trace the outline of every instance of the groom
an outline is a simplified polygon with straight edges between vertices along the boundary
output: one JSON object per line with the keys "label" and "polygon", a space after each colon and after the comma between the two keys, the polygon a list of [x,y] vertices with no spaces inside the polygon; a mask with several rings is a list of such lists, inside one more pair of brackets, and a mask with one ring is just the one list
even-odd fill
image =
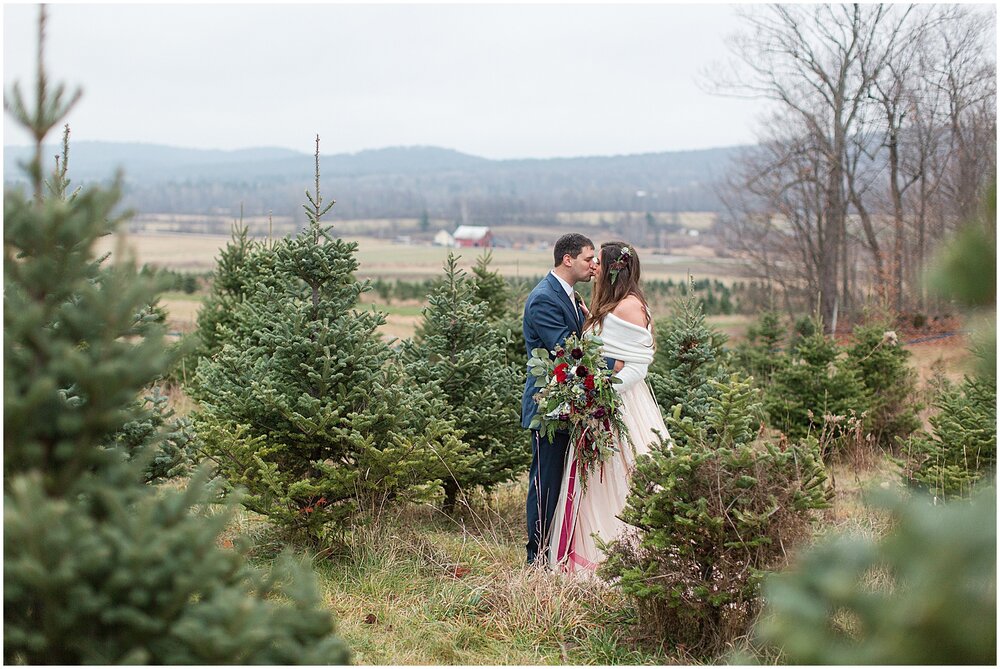
{"label": "groom", "polygon": [[[558,348],[571,333],[582,334],[585,317],[581,302],[576,301],[573,287],[578,282],[589,282],[598,269],[593,241],[580,234],[570,233],[558,238],[554,248],[554,268],[536,286],[528,296],[525,306],[523,320],[523,334],[529,360],[533,349],[542,348],[550,352]],[[527,561],[530,565],[538,559],[544,563],[550,526],[560,490],[569,437],[568,433],[559,430],[551,443],[537,430],[531,430],[532,461],[529,472],[529,487],[526,506],[528,539],[527,544]],[[522,427],[527,429],[538,407],[532,396],[537,392],[534,375],[528,374],[522,399]]]}

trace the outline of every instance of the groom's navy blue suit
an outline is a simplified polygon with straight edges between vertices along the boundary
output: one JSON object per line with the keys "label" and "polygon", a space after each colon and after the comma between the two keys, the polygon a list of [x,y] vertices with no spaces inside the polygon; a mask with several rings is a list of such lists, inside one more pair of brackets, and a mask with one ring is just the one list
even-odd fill
{"label": "groom's navy blue suit", "polygon": [[[540,549],[544,554],[550,526],[559,494],[568,444],[568,433],[557,432],[552,443],[536,430],[531,430],[532,461],[529,472],[529,487],[526,507],[528,538],[526,547],[528,563],[534,562]],[[530,360],[532,349],[543,348],[550,352],[557,349],[571,333],[582,334],[584,317],[575,300],[571,300],[558,280],[550,272],[536,286],[529,295],[525,304],[523,320],[523,331],[527,355]],[[534,376],[528,373],[522,400],[522,427],[527,429],[538,407],[532,396],[537,392]]]}

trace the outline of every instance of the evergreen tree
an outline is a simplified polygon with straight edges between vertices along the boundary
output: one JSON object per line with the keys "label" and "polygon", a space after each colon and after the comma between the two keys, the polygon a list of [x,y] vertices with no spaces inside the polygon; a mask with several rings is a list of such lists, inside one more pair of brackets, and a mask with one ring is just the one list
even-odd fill
{"label": "evergreen tree", "polygon": [[487,305],[487,317],[498,333],[507,363],[513,367],[520,374],[523,370],[525,352],[522,331],[523,306],[520,310],[515,307],[516,297],[515,291],[507,281],[497,270],[491,270],[492,251],[487,249],[477,260],[473,270],[472,284],[476,298]]}
{"label": "evergreen tree", "polygon": [[755,383],[762,388],[768,385],[781,360],[781,346],[785,338],[785,330],[781,323],[780,315],[774,311],[765,311],[760,316],[757,322],[748,328],[746,341],[738,346],[735,357],[736,361],[745,372],[753,376]]}
{"label": "evergreen tree", "polygon": [[853,410],[859,414],[868,408],[868,399],[864,387],[849,362],[840,357],[840,351],[835,342],[823,334],[823,328],[816,323],[803,330],[812,332],[801,337],[787,354],[772,377],[772,382],[765,390],[765,406],[771,425],[783,431],[789,438],[800,439],[808,435],[819,435],[823,429],[825,416],[846,416]]}
{"label": "evergreen tree", "polygon": [[[791,665],[996,665],[996,589],[996,495],[993,489],[983,491],[969,503],[932,506],[922,495],[907,499],[881,495],[876,504],[889,512],[889,532],[879,537],[834,535],[804,553],[795,570],[772,576],[765,584],[767,607],[756,630],[758,639],[780,650],[782,662]],[[873,576],[887,587],[872,588]]]}
{"label": "evergreen tree", "polygon": [[633,527],[608,547],[608,559],[599,572],[635,601],[642,625],[657,638],[701,652],[714,652],[745,632],[755,618],[761,602],[759,588],[764,572],[782,566],[793,542],[806,536],[814,509],[826,507],[832,492],[825,484],[826,476],[814,441],[782,449],[771,443],[756,443],[760,409],[757,391],[747,379],[735,374],[723,382],[709,381],[713,388],[704,419],[681,418],[678,411],[666,417],[667,427],[678,444],[669,450],[662,446],[638,461],[622,519]]}
{"label": "evergreen tree", "polygon": [[903,474],[910,484],[927,491],[937,498],[946,499],[969,496],[980,482],[988,482],[995,476],[997,439],[996,387],[989,379],[966,377],[960,386],[944,385],[939,392],[934,404],[939,411],[929,419],[932,431],[916,433],[908,442],[907,454],[909,459]]}
{"label": "evergreen tree", "polygon": [[[655,356],[647,378],[663,414],[673,413],[675,405],[680,405],[680,416],[690,418],[697,423],[704,420],[718,388],[710,382],[726,379],[726,371],[722,359],[722,345],[725,340],[724,336],[707,325],[701,304],[692,290],[677,299],[669,319],[657,328]],[[671,435],[680,443],[684,443],[685,434]]]}
{"label": "evergreen tree", "polygon": [[315,195],[307,193],[309,226],[296,237],[279,240],[272,247],[258,248],[246,258],[253,281],[245,286],[242,300],[233,306],[223,345],[214,358],[201,360],[192,393],[201,405],[195,421],[209,454],[230,483],[247,489],[244,505],[312,542],[347,531],[360,513],[379,513],[390,504],[433,496],[454,465],[462,447],[451,423],[439,417],[446,411],[439,392],[407,383],[394,355],[377,330],[385,322],[383,313],[357,310],[358,298],[370,285],[355,280],[357,244],[333,238],[319,220],[334,203],[324,206],[319,189],[319,154],[317,137]]}
{"label": "evergreen tree", "polygon": [[909,364],[910,353],[901,346],[895,333],[885,324],[874,323],[867,325],[860,325],[854,328],[852,344],[847,348],[848,364],[853,367],[864,389],[868,414],[864,422],[866,429],[873,435],[875,442],[884,448],[895,449],[899,440],[907,438],[912,432],[920,427],[919,412],[922,407],[917,400],[917,373]]}
{"label": "evergreen tree", "polygon": [[[109,440],[109,445],[117,449],[127,459],[133,459],[144,465],[143,477],[146,483],[161,483],[169,479],[191,474],[194,465],[200,458],[200,442],[189,419],[177,416],[157,383],[130,411],[137,416],[122,426]],[[150,449],[150,444],[155,444],[154,448]]]}
{"label": "evergreen tree", "polygon": [[201,474],[181,488],[159,489],[143,483],[144,462],[157,445],[153,430],[143,435],[145,454],[130,460],[116,444],[116,437],[130,421],[150,420],[151,411],[135,401],[136,395],[165,372],[174,355],[164,344],[164,327],[149,315],[159,287],[123,258],[108,268],[95,256],[96,241],[117,229],[120,182],[108,190],[90,188],[63,199],[65,180],[44,197],[39,157],[44,137],[68,110],[64,88],[48,89],[39,45],[36,109],[28,110],[16,85],[8,107],[36,140],[36,153],[28,174],[35,191],[32,201],[14,190],[4,194],[4,662],[39,664],[270,664],[337,663],[348,659],[344,645],[332,635],[333,623],[303,571],[286,562],[267,579],[248,567],[241,552],[217,546],[230,514],[203,514],[212,496]]}
{"label": "evergreen tree", "polygon": [[418,387],[437,387],[443,391],[449,415],[463,434],[462,440],[468,447],[468,456],[454,468],[445,484],[445,508],[453,508],[458,492],[480,486],[487,490],[499,484],[513,479],[527,468],[530,456],[520,424],[520,374],[505,359],[504,340],[489,321],[490,303],[479,299],[484,283],[473,284],[457,266],[457,258],[449,252],[442,285],[431,294],[414,338],[403,344],[401,356],[406,364],[409,375]]}

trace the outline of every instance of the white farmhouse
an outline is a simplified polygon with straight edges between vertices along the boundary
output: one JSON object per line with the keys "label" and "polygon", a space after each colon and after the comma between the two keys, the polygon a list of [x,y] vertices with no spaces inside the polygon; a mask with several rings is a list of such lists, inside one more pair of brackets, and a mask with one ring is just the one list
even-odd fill
{"label": "white farmhouse", "polygon": [[454,237],[446,230],[441,230],[434,236],[433,243],[438,246],[451,247],[455,247],[456,245]]}

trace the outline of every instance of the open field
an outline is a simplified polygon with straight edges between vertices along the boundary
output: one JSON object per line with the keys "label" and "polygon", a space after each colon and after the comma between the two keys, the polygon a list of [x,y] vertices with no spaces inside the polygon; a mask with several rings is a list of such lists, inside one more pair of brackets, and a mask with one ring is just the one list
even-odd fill
{"label": "open field", "polygon": [[[123,251],[118,245],[122,241],[125,250],[132,250],[140,263],[189,272],[205,272],[213,270],[218,253],[230,240],[229,235],[185,234],[178,233],[150,234],[116,235],[103,239],[98,249],[118,255]],[[449,249],[461,256],[459,267],[472,268],[481,249],[450,249],[442,247],[396,243],[371,237],[349,237],[344,238],[358,243],[359,276],[364,278],[421,279],[439,275]],[[689,274],[697,278],[716,278],[725,281],[739,277],[739,268],[734,260],[715,258],[711,249],[695,245],[684,249],[680,255],[653,254],[649,249],[639,248],[645,279],[684,280]],[[493,248],[493,267],[506,277],[531,277],[544,275],[552,266],[551,249],[546,245],[523,249]],[[598,236],[594,240],[598,245],[606,239]]]}

